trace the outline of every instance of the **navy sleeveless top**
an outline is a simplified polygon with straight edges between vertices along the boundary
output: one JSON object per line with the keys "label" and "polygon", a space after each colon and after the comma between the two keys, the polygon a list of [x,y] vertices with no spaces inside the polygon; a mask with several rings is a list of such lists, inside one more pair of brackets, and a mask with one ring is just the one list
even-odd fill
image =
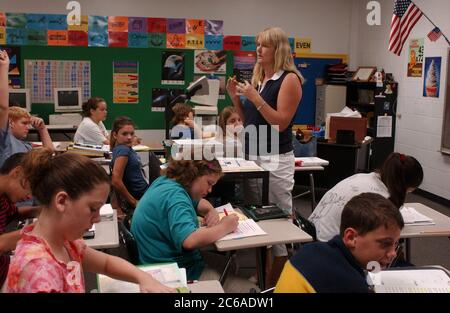
{"label": "navy sleeveless top", "polygon": [[[279,132],[268,123],[250,100],[246,99],[243,103],[243,111],[245,119],[244,126],[252,125],[256,126],[256,130],[257,136],[252,135],[252,130],[246,127],[245,138],[245,155],[255,155],[255,151],[259,157],[259,155],[268,155],[283,154],[293,150],[292,139],[292,133],[293,117],[285,131]],[[289,72],[285,71],[279,78],[275,80],[269,79],[260,93],[261,96],[269,106],[276,110],[277,108],[277,101],[280,88],[284,79]],[[279,137],[278,152],[277,154],[272,147],[272,134]]]}

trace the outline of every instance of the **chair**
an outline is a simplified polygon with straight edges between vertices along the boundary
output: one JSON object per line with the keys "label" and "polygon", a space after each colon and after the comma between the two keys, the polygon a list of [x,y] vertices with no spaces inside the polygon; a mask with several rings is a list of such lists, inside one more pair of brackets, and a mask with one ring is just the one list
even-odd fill
{"label": "chair", "polygon": [[313,239],[315,241],[317,240],[316,235],[316,229],[313,223],[308,220],[308,219],[304,217],[294,208],[293,210],[293,214],[294,224],[310,235]]}
{"label": "chair", "polygon": [[132,264],[136,265],[140,264],[139,259],[139,255],[137,245],[135,238],[131,232],[130,230],[131,226],[131,219],[128,215],[123,221],[118,221],[119,231],[120,237],[122,242],[126,247],[130,260]]}

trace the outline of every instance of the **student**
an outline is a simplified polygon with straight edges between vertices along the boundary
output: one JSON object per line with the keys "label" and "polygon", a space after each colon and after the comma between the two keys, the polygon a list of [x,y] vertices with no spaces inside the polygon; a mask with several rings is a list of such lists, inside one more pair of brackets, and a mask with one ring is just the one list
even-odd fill
{"label": "student", "polygon": [[287,262],[276,286],[275,292],[289,293],[294,292],[308,293],[343,292],[360,293],[369,292],[369,287],[366,280],[365,271],[369,262],[375,261],[379,263],[382,269],[388,267],[396,256],[396,249],[404,223],[399,211],[387,198],[375,193],[362,193],[349,201],[344,208],[341,219],[340,234],[327,242],[316,242],[305,245]]}
{"label": "student", "polygon": [[102,144],[109,145],[109,136],[107,131],[103,123],[106,118],[107,114],[107,105],[104,99],[99,97],[91,97],[87,102],[83,103],[82,108],[84,117],[82,121],[78,127],[74,137],[74,142],[77,143],[87,144],[102,145]]}
{"label": "student", "polygon": [[41,118],[31,116],[25,109],[18,107],[9,107],[8,75],[9,65],[9,58],[7,52],[3,50],[0,50],[0,168],[8,157],[16,153],[30,151],[32,148],[31,144],[25,141],[29,131],[30,126],[34,127],[38,132],[44,147],[51,149],[53,149],[53,144],[45,124]]}
{"label": "student", "polygon": [[[140,263],[151,263],[177,262],[180,267],[186,268],[188,280],[200,280],[205,264],[199,249],[208,246],[229,233],[235,230],[238,224],[238,217],[234,214],[225,217],[219,221],[219,215],[210,203],[203,198],[209,193],[221,175],[221,167],[216,159],[211,161],[201,160],[171,160],[164,175],[155,180],[139,202],[132,220],[131,230],[137,241]],[[205,227],[200,227],[197,215],[204,216]]]}
{"label": "student", "polygon": [[83,269],[90,272],[101,273],[117,279],[138,283],[142,292],[168,292],[173,290],[162,285],[150,275],[138,269],[123,259],[100,252],[86,246],[83,240],[79,239],[95,223],[100,221],[99,210],[106,200],[109,193],[109,177],[101,166],[86,157],[74,154],[62,154],[55,156],[49,150],[42,149],[33,151],[24,157],[22,164],[23,170],[30,184],[32,193],[44,206],[36,223],[23,228],[22,237],[18,244],[11,262],[5,286],[6,292],[85,292]]}
{"label": "student", "polygon": [[399,209],[404,203],[406,194],[413,191],[422,183],[423,177],[423,171],[419,162],[413,157],[398,153],[391,153],[378,171],[366,174],[356,174],[340,182],[325,194],[309,218],[309,219],[315,226],[318,240],[325,241],[329,240],[339,233],[339,228],[340,216],[345,205],[352,197],[364,192],[372,192],[377,193],[391,200],[394,205]]}
{"label": "student", "polygon": [[170,135],[171,139],[187,139],[202,138],[202,132],[200,128],[195,124],[194,119],[194,112],[191,106],[183,103],[178,103],[173,106],[172,110],[174,114],[171,122],[173,126]]}
{"label": "student", "polygon": [[37,216],[40,208],[36,207],[23,207],[17,208],[15,204],[17,202],[23,201],[31,197],[31,192],[28,181],[26,179],[22,168],[20,164],[25,153],[16,153],[6,160],[0,170],[0,289],[4,282],[7,274],[10,260],[8,253],[15,249],[17,242],[20,238],[20,231],[18,230],[5,233],[7,225],[18,218],[27,218]]}
{"label": "student", "polygon": [[221,128],[222,132],[217,133],[223,136],[217,139],[223,142],[223,157],[243,157],[242,145],[241,141],[239,137],[243,130],[243,124],[241,119],[236,110],[233,106],[226,106],[221,112],[219,116],[219,127]]}
{"label": "student", "polygon": [[112,163],[112,185],[118,194],[120,199],[124,200],[125,209],[134,209],[141,198],[149,186],[149,182],[145,179],[143,171],[140,156],[132,149],[133,140],[135,137],[135,126],[132,120],[128,117],[124,116],[120,116],[114,120],[111,135]]}

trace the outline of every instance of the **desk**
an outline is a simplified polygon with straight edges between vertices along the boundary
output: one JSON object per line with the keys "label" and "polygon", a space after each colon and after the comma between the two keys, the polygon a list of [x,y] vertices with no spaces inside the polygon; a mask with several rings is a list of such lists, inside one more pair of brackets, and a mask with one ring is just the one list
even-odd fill
{"label": "desk", "polygon": [[313,238],[305,232],[293,224],[291,219],[275,219],[271,220],[266,220],[258,222],[258,224],[268,235],[248,237],[236,240],[228,240],[215,242],[216,249],[219,251],[230,251],[253,248],[257,248],[258,266],[257,270],[259,287],[263,290],[265,289],[265,259],[264,257],[266,246],[279,244],[311,242]]}
{"label": "desk", "polygon": [[218,280],[210,280],[208,281],[199,281],[188,285],[189,290],[193,293],[224,293],[224,290],[222,286]]}
{"label": "desk", "polygon": [[220,180],[227,181],[231,181],[251,179],[255,179],[259,178],[262,179],[262,205],[269,205],[269,182],[270,176],[268,171],[261,169],[259,170],[244,170],[224,172],[224,174]]}
{"label": "desk", "polygon": [[[46,125],[46,127],[49,133],[52,140],[55,141],[61,141],[68,140],[72,141],[77,129],[77,125]],[[29,131],[29,136],[34,135],[32,136],[37,136],[38,134],[37,130],[33,128],[32,127]],[[32,141],[37,140],[34,138],[29,138],[28,141]]]}
{"label": "desk", "polygon": [[117,216],[117,212],[118,211],[114,210],[113,216],[113,220],[107,221],[102,221],[96,224],[95,225],[95,234],[94,238],[90,239],[86,239],[85,242],[88,246],[94,249],[103,249],[114,248],[119,247],[119,237]]}
{"label": "desk", "polygon": [[405,239],[406,258],[409,262],[410,258],[410,238],[437,237],[445,237],[450,236],[450,217],[440,213],[422,204],[418,203],[405,203],[404,206],[408,207],[412,207],[420,213],[428,217],[432,218],[435,223],[434,225],[422,226],[407,225],[403,229],[400,237]]}

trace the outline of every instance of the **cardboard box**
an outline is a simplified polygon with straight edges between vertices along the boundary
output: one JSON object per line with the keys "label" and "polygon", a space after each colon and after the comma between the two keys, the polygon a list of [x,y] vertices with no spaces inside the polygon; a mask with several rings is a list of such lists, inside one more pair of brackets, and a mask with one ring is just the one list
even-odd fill
{"label": "cardboard box", "polygon": [[331,116],[329,126],[329,142],[336,142],[336,135],[338,130],[349,130],[354,131],[355,135],[355,139],[356,143],[361,143],[364,139],[367,133],[367,118],[363,117],[361,118],[351,117],[347,117]]}

